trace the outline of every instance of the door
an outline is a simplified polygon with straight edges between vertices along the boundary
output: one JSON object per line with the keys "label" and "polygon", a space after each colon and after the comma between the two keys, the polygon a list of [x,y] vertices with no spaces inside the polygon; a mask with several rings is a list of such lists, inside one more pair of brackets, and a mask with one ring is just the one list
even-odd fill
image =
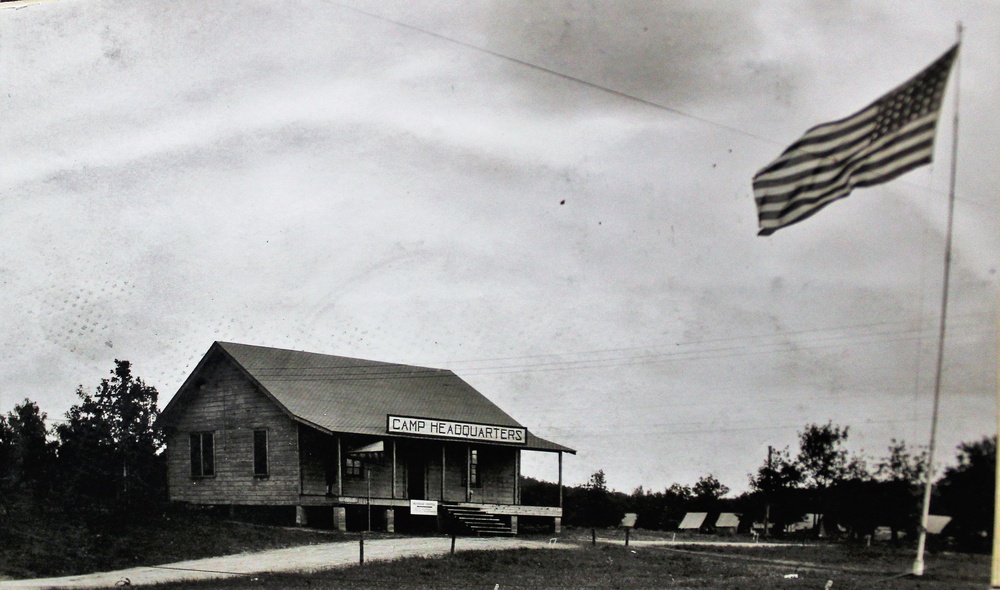
{"label": "door", "polygon": [[407,462],[407,495],[408,499],[412,499],[421,500],[426,499],[425,485],[426,481],[426,462],[423,458],[417,457],[410,457]]}

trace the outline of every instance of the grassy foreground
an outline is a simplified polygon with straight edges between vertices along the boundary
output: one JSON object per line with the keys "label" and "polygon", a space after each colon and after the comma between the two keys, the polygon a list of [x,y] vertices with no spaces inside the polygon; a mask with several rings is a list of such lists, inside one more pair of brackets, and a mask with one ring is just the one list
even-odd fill
{"label": "grassy foreground", "polygon": [[899,575],[910,568],[913,552],[885,548],[871,549],[833,544],[814,547],[748,548],[726,548],[601,545],[593,546],[586,543],[573,550],[522,549],[491,552],[467,552],[441,558],[414,558],[374,563],[313,574],[251,576],[204,582],[157,586],[168,590],[187,588],[202,590],[242,588],[349,588],[467,588],[502,589],[525,588],[625,588],[800,589],[822,589],[831,581],[831,590],[852,589],[900,589],[943,590],[980,589],[988,586],[988,556],[943,553],[929,558],[927,575],[919,579]]}
{"label": "grassy foreground", "polygon": [[106,514],[70,515],[23,511],[12,517],[0,518],[0,579],[9,578],[15,579],[69,575],[121,569],[142,565],[156,565],[191,559],[342,540],[345,536],[336,533],[254,525],[228,521],[211,514],[179,510],[169,510],[155,514],[139,515]]}

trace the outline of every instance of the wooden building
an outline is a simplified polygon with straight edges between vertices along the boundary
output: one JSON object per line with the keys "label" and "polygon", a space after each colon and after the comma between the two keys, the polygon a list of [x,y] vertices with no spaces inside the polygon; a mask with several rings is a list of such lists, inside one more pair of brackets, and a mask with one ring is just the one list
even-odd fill
{"label": "wooden building", "polygon": [[[387,530],[447,521],[477,532],[517,532],[518,517],[545,517],[559,530],[562,516],[562,456],[573,449],[539,438],[451,371],[232,343],[215,342],[161,414],[167,433],[169,499],[192,504],[223,506],[294,507],[296,522],[324,521],[341,530],[371,526]],[[558,453],[559,499],[555,506],[525,506],[520,503],[519,477],[522,450]]]}

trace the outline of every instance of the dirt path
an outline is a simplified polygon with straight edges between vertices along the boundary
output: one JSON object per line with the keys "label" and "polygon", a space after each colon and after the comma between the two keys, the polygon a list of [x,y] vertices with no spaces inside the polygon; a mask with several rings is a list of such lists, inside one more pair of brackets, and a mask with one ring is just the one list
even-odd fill
{"label": "dirt path", "polygon": [[[359,542],[336,542],[260,552],[194,560],[156,566],[130,568],[125,570],[53,578],[0,581],[0,589],[93,588],[113,587],[127,579],[131,586],[181,581],[199,580],[280,572],[308,572],[356,565],[359,560]],[[409,538],[366,540],[364,544],[365,561],[379,561],[418,556],[440,556],[450,552],[451,539],[447,537]],[[504,538],[458,538],[456,545],[457,551],[527,548],[574,548],[575,544],[551,544],[540,541]]]}

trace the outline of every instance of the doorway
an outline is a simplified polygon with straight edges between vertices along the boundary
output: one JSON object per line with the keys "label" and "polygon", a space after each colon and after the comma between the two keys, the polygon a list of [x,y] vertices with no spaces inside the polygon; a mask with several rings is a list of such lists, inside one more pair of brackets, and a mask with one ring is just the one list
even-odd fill
{"label": "doorway", "polygon": [[407,488],[407,495],[408,499],[422,500],[426,499],[426,462],[424,458],[420,457],[410,457],[407,462],[406,466]]}

